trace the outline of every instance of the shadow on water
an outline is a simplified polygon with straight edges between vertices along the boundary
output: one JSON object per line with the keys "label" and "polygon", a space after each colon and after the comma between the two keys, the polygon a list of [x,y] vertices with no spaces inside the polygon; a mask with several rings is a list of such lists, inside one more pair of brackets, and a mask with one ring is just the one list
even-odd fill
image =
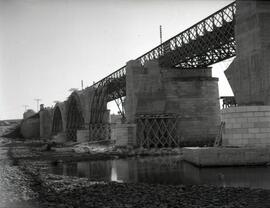
{"label": "shadow on water", "polygon": [[52,173],[62,175],[83,177],[87,177],[94,180],[112,181],[123,182],[136,182],[166,184],[202,185],[204,184],[227,187],[244,187],[257,188],[270,189],[270,167],[230,167],[208,168],[198,168],[190,164],[183,161],[178,157],[171,157],[134,158],[102,161],[87,161],[74,163],[60,164],[56,166],[51,166],[48,170]]}

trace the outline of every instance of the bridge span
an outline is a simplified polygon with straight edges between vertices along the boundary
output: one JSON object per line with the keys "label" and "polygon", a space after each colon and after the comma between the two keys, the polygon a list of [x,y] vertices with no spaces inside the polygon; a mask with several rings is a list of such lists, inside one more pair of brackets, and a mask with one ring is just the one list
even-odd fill
{"label": "bridge span", "polygon": [[[268,69],[270,65],[269,60],[270,29],[267,23],[270,16],[268,5],[262,1],[244,1],[238,0],[223,8],[134,60],[127,62],[127,64],[91,86],[81,91],[74,91],[65,102],[57,104],[51,112],[51,122],[41,122],[41,129],[46,128],[41,137],[55,135],[60,135],[68,140],[75,140],[82,141],[115,139],[119,146],[131,145],[145,147],[160,147],[204,145],[212,144],[218,132],[221,120],[220,113],[218,85],[218,79],[212,76],[211,65],[238,55],[225,73],[235,95],[236,102],[240,105],[259,103],[265,105],[270,104],[269,90],[270,86]],[[116,101],[121,117],[121,122],[111,123],[109,111],[106,104],[111,101]],[[41,109],[41,116],[43,111],[48,111],[48,109]]]}
{"label": "bridge span", "polygon": [[[119,145],[138,145],[146,147],[157,146],[176,146],[188,144],[200,144],[211,142],[214,138],[220,122],[218,114],[219,108],[217,84],[217,79],[211,77],[210,65],[232,57],[236,55],[234,28],[235,24],[236,4],[235,1],[189,28],[173,37],[97,82],[84,90],[73,92],[65,102],[56,104],[51,114],[52,123],[46,123],[52,127],[47,127],[48,131],[43,136],[60,135],[68,140],[77,140],[81,141],[94,140],[105,140],[117,137]],[[110,124],[110,114],[106,104],[111,101],[116,101],[121,117],[121,123],[115,124]],[[203,130],[205,135],[199,139]],[[172,91],[177,91],[176,94],[170,95]],[[193,133],[187,133],[192,129]]]}

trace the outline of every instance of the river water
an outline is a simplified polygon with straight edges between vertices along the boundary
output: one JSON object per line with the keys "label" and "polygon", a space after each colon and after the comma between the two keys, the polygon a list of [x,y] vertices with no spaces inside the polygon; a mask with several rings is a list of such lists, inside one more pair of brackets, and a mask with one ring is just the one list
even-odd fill
{"label": "river water", "polygon": [[138,183],[136,182],[166,184],[201,185],[205,184],[226,187],[242,187],[257,188],[270,189],[270,167],[261,166],[239,167],[200,168],[194,166],[184,161],[178,156],[164,156],[162,157],[156,157],[134,158],[99,161],[88,161],[72,163],[65,163],[50,167],[49,169],[50,173],[70,176],[87,177],[94,180],[126,182],[131,182]]}

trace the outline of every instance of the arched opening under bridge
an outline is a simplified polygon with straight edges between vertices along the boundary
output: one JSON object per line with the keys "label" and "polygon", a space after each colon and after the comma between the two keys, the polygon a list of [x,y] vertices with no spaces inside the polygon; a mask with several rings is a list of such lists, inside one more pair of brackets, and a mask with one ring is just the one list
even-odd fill
{"label": "arched opening under bridge", "polygon": [[66,135],[68,140],[76,141],[77,137],[77,130],[85,128],[84,127],[84,119],[83,117],[81,105],[78,95],[73,93],[69,98],[68,101],[67,123],[66,130]]}
{"label": "arched opening under bridge", "polygon": [[62,114],[59,106],[56,106],[55,111],[54,109],[53,119],[52,130],[52,134],[54,135],[60,132],[63,132],[63,125]]}
{"label": "arched opening under bridge", "polygon": [[109,112],[107,108],[107,102],[108,98],[107,87],[100,87],[96,89],[92,100],[91,109],[90,119],[89,128],[90,140],[106,140],[110,139],[110,131],[109,116]]}

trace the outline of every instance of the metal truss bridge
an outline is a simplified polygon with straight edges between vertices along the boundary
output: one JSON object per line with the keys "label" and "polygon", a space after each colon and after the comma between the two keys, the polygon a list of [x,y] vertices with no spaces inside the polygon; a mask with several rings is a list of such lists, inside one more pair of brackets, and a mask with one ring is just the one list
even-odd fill
{"label": "metal truss bridge", "polygon": [[[143,66],[146,61],[153,60],[158,60],[160,65],[166,67],[173,67],[181,69],[198,68],[203,68],[232,57],[236,55],[236,47],[234,31],[236,8],[236,3],[234,2],[204,19],[191,27],[180,33],[141,56],[135,60],[139,60]],[[99,123],[101,118],[100,111],[103,105],[108,102],[118,99],[120,99],[126,95],[126,66],[124,66],[91,86],[97,89],[94,101],[97,105],[93,105],[92,114],[92,119],[91,123]]]}

